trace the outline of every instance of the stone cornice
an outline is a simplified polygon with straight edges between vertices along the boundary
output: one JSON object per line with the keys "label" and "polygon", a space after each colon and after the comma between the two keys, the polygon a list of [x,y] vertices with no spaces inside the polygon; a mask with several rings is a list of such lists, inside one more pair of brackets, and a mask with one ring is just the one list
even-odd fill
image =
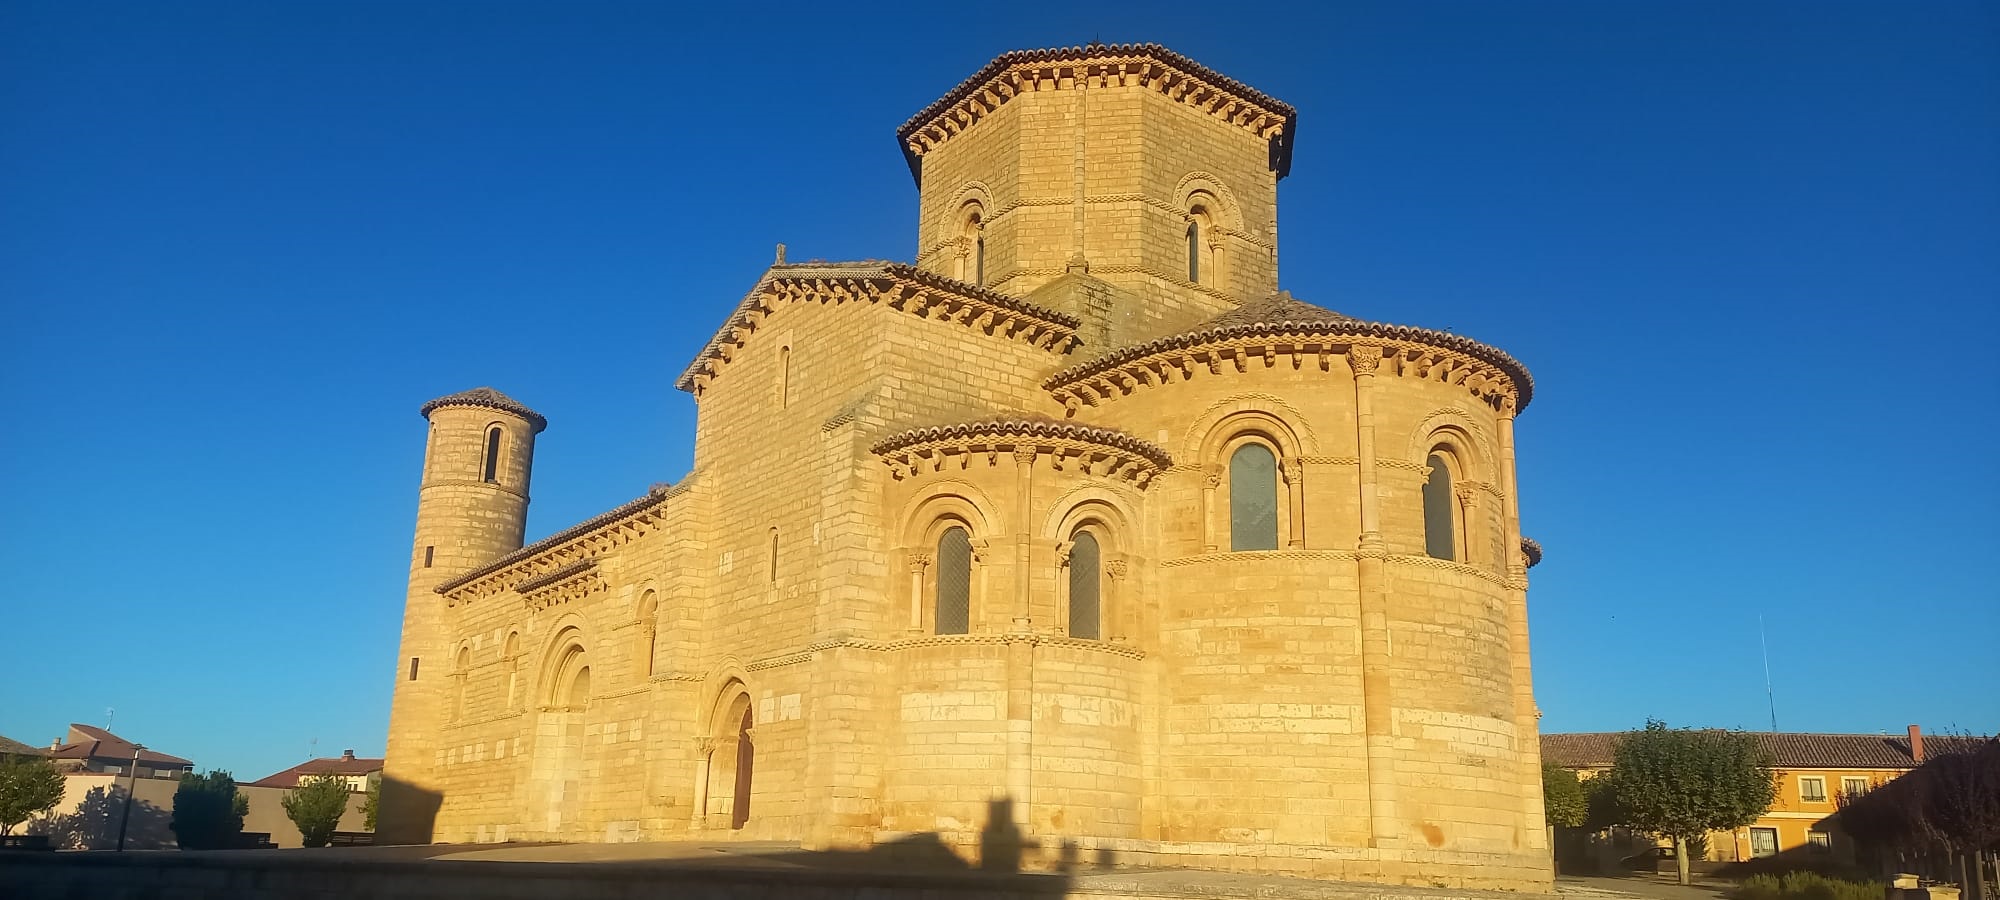
{"label": "stone cornice", "polygon": [[685,492],[685,486],[655,485],[646,495],[506,555],[490,563],[439,585],[434,592],[447,596],[449,603],[512,589],[524,592],[535,589],[540,579],[560,576],[606,549],[617,546],[656,527],[665,509],[666,501]]}
{"label": "stone cornice", "polygon": [[814,641],[799,649],[751,661],[743,667],[748,671],[758,671],[802,663],[810,660],[813,654],[831,649],[848,648],[874,652],[890,652],[927,647],[958,645],[1001,645],[1022,643],[1079,649],[1136,659],[1145,659],[1145,651],[1126,643],[1092,640],[1059,635],[1029,632],[999,632],[949,635],[925,635],[889,640],[870,640],[848,636],[832,637]]}
{"label": "stone cornice", "polygon": [[1385,356],[1378,372],[1460,385],[1487,404],[1524,409],[1532,395],[1532,379],[1523,364],[1496,348],[1448,332],[1356,320],[1331,318],[1316,322],[1263,322],[1191,331],[1156,339],[1062,370],[1044,381],[1044,388],[1071,411],[1131,393],[1139,388],[1191,379],[1198,368],[1219,376],[1227,369],[1245,372],[1254,358],[1266,367],[1274,367],[1281,355],[1296,369],[1310,362],[1322,371],[1330,371],[1332,357],[1346,355],[1352,349],[1378,348]]}
{"label": "stone cornice", "polygon": [[[962,468],[983,457],[985,465],[1009,465],[1012,453],[1025,452],[1034,457],[1047,456],[1056,472],[1074,466],[1090,476],[1122,478],[1142,488],[1173,463],[1166,451],[1146,441],[1115,430],[1047,420],[1012,418],[906,430],[875,444],[870,450],[882,458],[898,480],[921,473],[940,471],[951,458]],[[1008,461],[998,459],[1002,453],[1010,454]]]}
{"label": "stone cornice", "polygon": [[913,175],[921,184],[921,157],[965,130],[1022,93],[1073,89],[1080,79],[1087,87],[1144,87],[1245,130],[1270,143],[1270,165],[1280,179],[1289,173],[1298,114],[1291,106],[1157,44],[1092,44],[1087,46],[1006,52],[913,116],[898,129],[897,136]]}
{"label": "stone cornice", "polygon": [[904,264],[878,260],[846,263],[779,264],[770,268],[676,381],[676,387],[699,396],[779,304],[805,301],[874,303],[922,317],[959,323],[1007,339],[1017,340],[1058,353],[1069,352],[1081,321],[1074,316]]}

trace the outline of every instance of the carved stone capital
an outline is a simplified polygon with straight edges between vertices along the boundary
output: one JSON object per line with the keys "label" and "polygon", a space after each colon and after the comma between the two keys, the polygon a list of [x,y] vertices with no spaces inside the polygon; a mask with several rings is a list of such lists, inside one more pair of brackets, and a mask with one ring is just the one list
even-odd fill
{"label": "carved stone capital", "polygon": [[1013,458],[1019,466],[1031,466],[1040,450],[1032,446],[1016,446],[1012,452]]}
{"label": "carved stone capital", "polygon": [[693,739],[694,752],[698,758],[708,756],[716,749],[717,743],[716,739],[712,737],[698,737]]}
{"label": "carved stone capital", "polygon": [[1106,563],[1105,568],[1107,574],[1114,579],[1122,579],[1126,577],[1131,569],[1128,561],[1121,559],[1114,559]]}
{"label": "carved stone capital", "polygon": [[1057,561],[1058,568],[1067,567],[1076,543],[1072,540],[1059,542],[1056,547]]}
{"label": "carved stone capital", "polygon": [[1454,493],[1459,501],[1468,506],[1475,505],[1479,490],[1475,485],[1467,483],[1461,483],[1454,486]]}
{"label": "carved stone capital", "polygon": [[1378,371],[1382,358],[1382,348],[1372,345],[1358,344],[1350,346],[1347,356],[1351,369],[1358,375],[1372,375]]}
{"label": "carved stone capital", "polygon": [[1220,465],[1211,464],[1204,468],[1203,473],[1206,486],[1211,489],[1220,487],[1223,471]]}
{"label": "carved stone capital", "polygon": [[1302,480],[1304,463],[1301,457],[1294,456],[1284,458],[1281,462],[1283,473],[1288,483],[1297,484]]}
{"label": "carved stone capital", "polygon": [[912,572],[920,573],[933,563],[933,555],[927,551],[906,551],[904,559]]}

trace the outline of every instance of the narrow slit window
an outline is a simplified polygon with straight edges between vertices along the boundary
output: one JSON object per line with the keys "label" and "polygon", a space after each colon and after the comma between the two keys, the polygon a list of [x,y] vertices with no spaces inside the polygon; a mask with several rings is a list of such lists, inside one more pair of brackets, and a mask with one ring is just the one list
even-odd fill
{"label": "narrow slit window", "polygon": [[482,480],[487,483],[497,483],[498,465],[501,445],[502,431],[500,427],[496,426],[488,430],[487,436],[485,458]]}
{"label": "narrow slit window", "polygon": [[969,600],[972,547],[968,532],[963,527],[952,527],[942,535],[937,548],[935,630],[937,634],[969,634]]}
{"label": "narrow slit window", "polygon": [[985,280],[985,261],[986,251],[983,233],[975,239],[975,284],[983,287]]}
{"label": "narrow slit window", "polygon": [[1088,531],[1075,534],[1069,560],[1069,633],[1071,637],[1095,640],[1101,637],[1101,548],[1096,538]]}
{"label": "narrow slit window", "polygon": [[1229,477],[1231,551],[1274,550],[1278,547],[1277,496],[1277,469],[1275,456],[1267,446],[1256,443],[1242,445],[1231,457]]}
{"label": "narrow slit window", "polygon": [[411,657],[409,665],[409,669],[408,680],[413,681],[417,680],[419,667],[419,657]]}
{"label": "narrow slit window", "polygon": [[1426,460],[1431,472],[1422,489],[1422,498],[1425,532],[1426,552],[1431,557],[1446,560],[1456,560],[1455,521],[1452,476],[1444,458],[1440,454],[1432,453]]}
{"label": "narrow slit window", "polygon": [[776,389],[778,405],[782,408],[788,405],[789,371],[792,351],[789,346],[780,347],[777,370]]}
{"label": "narrow slit window", "polygon": [[426,545],[424,553],[424,558],[423,567],[428,568],[433,567],[434,561],[434,553],[435,549],[434,545]]}
{"label": "narrow slit window", "polygon": [[1200,227],[1198,222],[1190,222],[1186,232],[1187,246],[1188,282],[1200,284],[1200,260],[1199,256],[1200,238]]}
{"label": "narrow slit window", "polygon": [[770,530],[769,541],[768,570],[768,579],[770,583],[776,584],[778,576],[779,548],[779,531],[775,527]]}

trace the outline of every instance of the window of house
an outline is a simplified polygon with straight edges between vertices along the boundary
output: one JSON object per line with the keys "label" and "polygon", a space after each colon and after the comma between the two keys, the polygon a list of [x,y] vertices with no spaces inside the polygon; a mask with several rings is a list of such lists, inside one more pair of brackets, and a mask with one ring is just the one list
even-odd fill
{"label": "window of house", "polygon": [[1809,831],[1807,835],[1808,845],[1811,849],[1818,851],[1826,851],[1831,849],[1831,841],[1829,832],[1815,831]]}
{"label": "window of house", "polygon": [[488,483],[497,483],[497,469],[501,445],[502,429],[498,426],[493,426],[487,433],[486,449],[482,480]]}
{"label": "window of house", "polygon": [[1101,548],[1096,538],[1089,531],[1080,531],[1074,537],[1069,559],[1069,636],[1095,640],[1100,638]]}
{"label": "window of house", "polygon": [[1858,797],[1869,792],[1869,781],[1864,777],[1842,777],[1842,794],[1849,797]]}
{"label": "window of house", "polygon": [[1269,447],[1258,443],[1246,443],[1232,454],[1229,470],[1231,551],[1274,550],[1278,548],[1277,498],[1277,474],[1276,459]]}
{"label": "window of house", "polygon": [[935,634],[969,634],[969,598],[972,549],[969,533],[963,528],[955,526],[945,531],[940,538],[936,555],[936,603],[934,616]]}
{"label": "window of house", "polygon": [[1801,800],[1807,802],[1823,802],[1827,799],[1825,778],[1818,776],[1800,776],[1799,781],[1799,787]]}
{"label": "window of house", "polygon": [[1454,497],[1451,472],[1442,454],[1431,453],[1426,460],[1430,473],[1422,489],[1422,500],[1425,530],[1426,552],[1430,557],[1447,560],[1456,560]]}
{"label": "window of house", "polygon": [[1757,858],[1775,856],[1778,852],[1778,837],[1776,828],[1762,827],[1751,827],[1749,831],[1752,857]]}

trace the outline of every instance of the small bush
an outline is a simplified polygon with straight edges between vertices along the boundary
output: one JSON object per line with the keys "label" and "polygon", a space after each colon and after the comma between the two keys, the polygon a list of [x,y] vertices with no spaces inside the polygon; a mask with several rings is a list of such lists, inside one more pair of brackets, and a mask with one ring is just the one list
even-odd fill
{"label": "small bush", "polygon": [[1835,879],[1810,871],[1796,871],[1782,874],[1759,874],[1743,879],[1730,894],[1733,900],[1880,900],[1885,894],[1883,885],[1879,883]]}

